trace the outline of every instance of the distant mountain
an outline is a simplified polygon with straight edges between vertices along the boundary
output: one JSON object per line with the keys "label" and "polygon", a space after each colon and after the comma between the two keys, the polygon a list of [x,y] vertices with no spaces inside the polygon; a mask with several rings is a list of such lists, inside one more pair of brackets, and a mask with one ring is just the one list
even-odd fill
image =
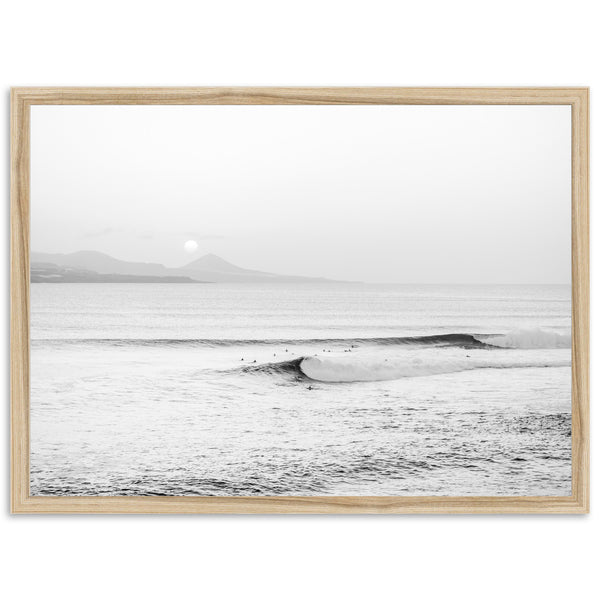
{"label": "distant mountain", "polygon": [[[191,281],[212,282],[314,283],[334,281],[323,278],[317,278],[281,275],[265,272],[241,268],[213,254],[208,254],[180,268],[168,268],[161,264],[123,261],[97,251],[80,251],[69,254],[31,253],[32,273],[34,265],[44,264],[59,267],[93,272],[97,274],[154,277],[182,277],[187,278]],[[71,273],[70,277],[76,276]]]}
{"label": "distant mountain", "polygon": [[168,275],[168,269],[162,265],[157,263],[128,262],[116,259],[106,254],[95,251],[81,251],[69,254],[53,254],[32,252],[30,258],[31,262],[42,263],[48,263],[61,266],[94,271],[98,273],[111,274],[146,275]]}
{"label": "distant mountain", "polygon": [[214,254],[207,254],[182,267],[182,269],[205,270],[209,271],[222,272],[239,273],[250,272],[250,271],[234,265]]}
{"label": "distant mountain", "polygon": [[199,279],[217,282],[269,282],[274,283],[297,282],[299,283],[322,282],[332,281],[322,278],[315,278],[307,277],[282,275],[259,271],[246,269],[239,267],[213,254],[208,254],[178,269],[177,272]]}
{"label": "distant mountain", "polygon": [[186,276],[159,276],[149,275],[111,274],[102,274],[91,270],[79,269],[68,267],[63,267],[50,263],[39,263],[35,262],[31,264],[30,283],[170,283],[203,283]]}

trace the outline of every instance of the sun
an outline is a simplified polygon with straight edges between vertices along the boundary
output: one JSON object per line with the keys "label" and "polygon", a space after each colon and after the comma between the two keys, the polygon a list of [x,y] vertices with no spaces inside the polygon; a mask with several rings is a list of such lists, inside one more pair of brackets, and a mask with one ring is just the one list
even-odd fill
{"label": "sun", "polygon": [[185,242],[184,247],[185,251],[190,254],[195,252],[198,248],[198,243],[194,240],[189,240]]}

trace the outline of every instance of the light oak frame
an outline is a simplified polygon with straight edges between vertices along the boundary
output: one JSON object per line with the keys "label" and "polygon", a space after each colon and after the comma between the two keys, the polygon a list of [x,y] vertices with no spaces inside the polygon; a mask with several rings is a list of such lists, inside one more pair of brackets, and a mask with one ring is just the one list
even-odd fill
{"label": "light oak frame", "polygon": [[[11,512],[16,513],[585,513],[589,511],[589,89],[583,88],[259,88],[233,87],[209,88],[71,88],[33,87],[11,89],[11,463]],[[429,105],[571,105],[572,123],[572,492],[570,496],[535,496],[452,497],[430,496],[396,497],[385,496],[321,497],[99,497],[31,496],[29,486],[29,370],[30,158],[30,106],[35,105],[199,105],[204,104],[259,105],[346,105],[350,104]]]}

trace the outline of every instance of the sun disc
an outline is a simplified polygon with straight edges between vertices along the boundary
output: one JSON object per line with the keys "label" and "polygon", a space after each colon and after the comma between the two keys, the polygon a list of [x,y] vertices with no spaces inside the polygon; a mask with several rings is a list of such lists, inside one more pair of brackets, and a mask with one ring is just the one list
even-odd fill
{"label": "sun disc", "polygon": [[189,240],[185,242],[184,247],[184,248],[186,252],[191,253],[195,252],[198,248],[198,243],[194,240]]}

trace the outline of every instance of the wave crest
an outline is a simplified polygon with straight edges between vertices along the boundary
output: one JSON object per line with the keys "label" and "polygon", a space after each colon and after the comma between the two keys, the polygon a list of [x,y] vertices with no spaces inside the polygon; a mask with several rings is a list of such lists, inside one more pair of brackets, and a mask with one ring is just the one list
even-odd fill
{"label": "wave crest", "polygon": [[475,336],[481,341],[489,345],[501,348],[520,349],[550,349],[567,348],[571,347],[571,333],[563,334],[538,328],[532,329],[524,329],[514,330],[506,334],[500,335]]}
{"label": "wave crest", "polygon": [[244,373],[294,375],[298,379],[306,379],[326,383],[345,383],[394,380],[411,377],[428,376],[480,369],[567,367],[571,365],[571,360],[552,360],[521,362],[501,361],[484,361],[473,359],[431,359],[411,358],[397,359],[377,357],[347,358],[337,357],[317,357],[309,356],[287,361],[248,366],[241,368]]}
{"label": "wave crest", "polygon": [[570,366],[570,361],[508,362],[500,362],[453,359],[424,360],[416,358],[410,360],[390,359],[372,359],[350,360],[315,357],[306,357],[299,365],[301,371],[309,378],[317,381],[333,383],[379,381],[393,380],[408,377],[428,376],[479,369],[498,368],[539,368],[565,366]]}
{"label": "wave crest", "polygon": [[447,333],[419,336],[387,337],[315,338],[281,339],[195,339],[191,338],[141,339],[128,338],[124,339],[108,339],[96,338],[34,339],[31,343],[54,345],[91,345],[122,347],[136,346],[149,347],[195,347],[222,348],[241,346],[256,346],[263,347],[287,345],[298,346],[356,347],[386,346],[456,347],[465,349],[488,348],[566,348],[571,346],[571,336],[541,329],[520,329],[505,334],[483,333]]}

